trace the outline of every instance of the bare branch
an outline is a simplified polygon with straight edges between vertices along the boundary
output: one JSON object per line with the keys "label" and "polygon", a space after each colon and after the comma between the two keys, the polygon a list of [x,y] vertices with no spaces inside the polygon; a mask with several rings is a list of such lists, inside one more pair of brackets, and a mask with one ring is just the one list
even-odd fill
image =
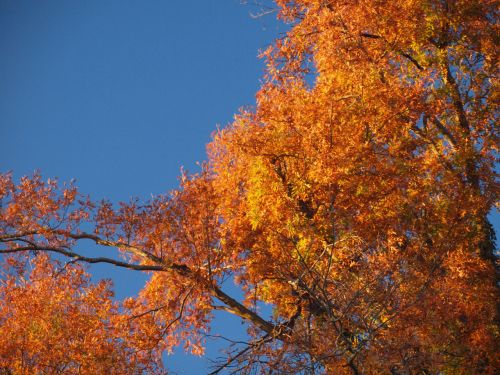
{"label": "bare branch", "polygon": [[272,340],[274,338],[270,334],[266,334],[258,340],[252,343],[247,343],[248,346],[240,351],[234,355],[229,357],[225,363],[221,365],[213,371],[207,375],[215,375],[219,373],[234,363],[234,362],[254,348]]}
{"label": "bare branch", "polygon": [[148,265],[141,265],[123,262],[111,258],[101,257],[87,257],[59,247],[45,246],[23,246],[11,249],[1,249],[0,254],[9,254],[30,251],[44,251],[58,253],[74,259],[76,261],[80,261],[93,264],[96,263],[107,263],[118,267],[141,271],[167,271],[168,269],[162,266]]}

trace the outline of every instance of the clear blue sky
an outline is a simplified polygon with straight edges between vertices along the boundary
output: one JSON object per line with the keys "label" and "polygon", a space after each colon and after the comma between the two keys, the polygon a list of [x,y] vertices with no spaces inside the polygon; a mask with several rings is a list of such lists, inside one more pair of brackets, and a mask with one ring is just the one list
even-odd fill
{"label": "clear blue sky", "polygon": [[[47,1],[0,0],[0,171],[13,170],[16,178],[39,169],[44,177],[57,177],[61,180],[76,179],[81,191],[96,199],[127,200],[133,195],[146,199],[153,194],[163,193],[176,187],[181,165],[190,170],[196,170],[196,162],[205,160],[205,146],[217,125],[225,126],[241,106],[252,105],[265,65],[257,58],[258,52],[274,40],[279,31],[273,15],[255,20],[250,15],[256,7],[242,5],[239,0],[213,0],[143,1],[135,0]],[[133,272],[111,270],[107,267],[91,267],[98,277],[113,277],[118,298],[135,293],[145,278]],[[167,366],[181,374],[207,373],[207,360],[177,354],[166,359]],[[215,323],[217,328],[236,338],[243,331],[240,320],[220,314]],[[211,357],[217,356],[216,346],[209,343]]]}
{"label": "clear blue sky", "polygon": [[[132,196],[146,198],[176,188],[180,167],[195,171],[197,162],[205,159],[205,146],[217,124],[226,125],[241,106],[252,105],[263,73],[263,63],[257,59],[258,51],[270,44],[280,31],[273,15],[258,19],[249,17],[256,7],[241,5],[239,0],[160,0],[134,1],[128,0],[48,1],[0,0],[0,171],[13,170],[16,178],[39,169],[45,177],[58,177],[62,180],[76,179],[81,190],[96,199],[127,200]],[[113,277],[118,297],[135,293],[145,279],[136,273],[111,270],[107,267],[92,267],[98,277]],[[206,358],[197,359],[180,353],[166,359],[167,366],[181,374],[195,374],[208,372]],[[214,326],[230,335],[241,335],[242,328],[240,320],[219,314]],[[217,346],[210,344],[209,356],[217,356]]]}

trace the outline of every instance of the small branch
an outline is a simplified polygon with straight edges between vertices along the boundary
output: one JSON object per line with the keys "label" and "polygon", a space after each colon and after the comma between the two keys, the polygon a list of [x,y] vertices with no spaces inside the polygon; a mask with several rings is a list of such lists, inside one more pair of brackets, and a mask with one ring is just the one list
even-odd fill
{"label": "small branch", "polygon": [[374,39],[381,39],[382,37],[378,35],[372,34],[365,32],[361,32],[363,33],[360,33],[361,38],[362,37]]}
{"label": "small branch", "polygon": [[151,313],[154,313],[163,309],[169,305],[166,304],[146,311],[145,311],[142,313],[131,316],[128,320],[138,319],[139,318],[143,316],[147,315]]}
{"label": "small branch", "polygon": [[348,363],[348,367],[351,369],[353,374],[356,375],[360,375],[360,373],[357,367],[352,361],[351,359]]}
{"label": "small branch", "polygon": [[252,349],[265,343],[270,341],[274,338],[268,334],[266,334],[257,341],[252,343],[249,343],[247,347],[243,349],[234,355],[229,357],[225,363],[221,365],[216,369],[208,374],[209,375],[216,375],[229,366],[235,361],[242,356]]}
{"label": "small branch", "polygon": [[440,120],[436,117],[435,118],[434,116],[433,121],[437,127],[441,132],[449,141],[453,148],[456,149],[457,145],[457,141],[453,135],[451,133]]}
{"label": "small branch", "polygon": [[[410,54],[399,49],[396,49],[396,52],[410,61],[418,70],[423,71],[424,69],[413,56],[410,55]],[[385,38],[379,35],[369,33],[365,32],[363,32],[359,34],[362,37],[372,39],[382,39],[387,43],[385,44],[389,44]]]}
{"label": "small branch", "polygon": [[25,232],[10,234],[6,234],[0,235],[0,242],[6,242],[18,240],[22,239],[22,237],[24,237],[37,234],[37,232],[35,231],[28,231],[30,232]]}
{"label": "small branch", "polygon": [[444,61],[443,66],[443,70],[445,70],[446,83],[450,86],[453,103],[457,112],[459,120],[459,124],[467,138],[470,134],[470,127],[466,115],[464,108],[463,102],[461,96],[459,87],[452,73],[448,63]]}
{"label": "small branch", "polygon": [[61,254],[74,259],[74,261],[80,261],[93,264],[96,263],[106,263],[111,264],[118,267],[130,269],[140,271],[164,271],[168,270],[164,267],[151,265],[140,265],[128,263],[104,257],[86,257],[71,251],[66,250],[61,248],[49,246],[22,246],[12,249],[1,249],[0,254],[9,254],[22,252],[29,251],[42,251],[53,252]]}
{"label": "small branch", "polygon": [[194,285],[193,287],[191,287],[184,297],[182,301],[179,313],[175,319],[173,320],[164,328],[163,333],[164,335],[173,325],[174,324],[182,318],[184,311],[186,302],[189,296],[193,290],[194,289]]}
{"label": "small branch", "polygon": [[77,240],[84,239],[88,239],[93,241],[97,244],[110,247],[114,247],[128,251],[143,258],[146,258],[156,263],[163,263],[164,260],[144,250],[132,245],[125,243],[117,241],[112,241],[104,239],[96,235],[84,232],[80,233],[73,233],[62,230],[52,230],[53,233]]}
{"label": "small branch", "polygon": [[416,66],[418,70],[423,71],[424,69],[411,55],[407,53],[400,50],[397,52],[402,56],[406,58]]}

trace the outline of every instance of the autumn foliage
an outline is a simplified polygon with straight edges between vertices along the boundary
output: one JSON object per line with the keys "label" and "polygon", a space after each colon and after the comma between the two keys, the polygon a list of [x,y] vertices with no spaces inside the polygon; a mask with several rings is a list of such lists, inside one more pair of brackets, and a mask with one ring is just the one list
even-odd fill
{"label": "autumn foliage", "polygon": [[[229,369],[242,373],[412,374],[494,374],[500,367],[495,349],[499,347],[498,300],[495,235],[487,215],[498,202],[498,183],[494,168],[498,151],[498,92],[497,83],[498,3],[487,0],[430,0],[368,1],[276,0],[279,18],[290,24],[290,30],[261,55],[267,60],[266,76],[254,109],[242,111],[232,124],[216,133],[208,148],[208,159],[198,174],[182,175],[179,189],[146,202],[133,201],[126,203],[94,202],[73,188],[35,175],[15,183],[8,173],[0,180],[0,251],[6,254],[0,296],[0,363],[13,374],[35,371],[100,372],[94,369],[114,368],[117,373],[160,372],[159,354],[180,345],[196,354],[201,354],[215,309],[235,314],[248,323],[248,343],[231,347],[226,360],[215,366],[214,373]],[[79,264],[100,262],[152,275],[138,297],[115,303],[107,284],[91,284]],[[119,257],[89,257],[79,243],[85,241],[118,249]],[[223,291],[225,280],[233,280],[246,294],[242,302]],[[259,315],[258,301],[273,306],[272,320]]]}
{"label": "autumn foliage", "polygon": [[110,369],[115,373],[139,373],[159,368],[159,357],[151,356],[152,352],[142,352],[134,344],[134,327],[125,316],[119,313],[118,303],[112,300],[113,295],[107,282],[102,281],[96,284],[90,284],[88,275],[79,266],[73,265],[60,266],[58,262],[50,261],[46,255],[40,254],[24,265],[10,258],[7,263],[11,268],[11,274],[5,274],[0,289],[0,368],[16,374],[62,374],[66,373],[97,374],[109,373]]}

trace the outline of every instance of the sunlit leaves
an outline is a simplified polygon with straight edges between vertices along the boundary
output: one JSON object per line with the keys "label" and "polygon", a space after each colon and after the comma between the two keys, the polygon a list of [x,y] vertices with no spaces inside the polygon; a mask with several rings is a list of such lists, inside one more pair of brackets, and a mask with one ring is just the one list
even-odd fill
{"label": "sunlit leaves", "polygon": [[0,368],[13,374],[45,373],[92,374],[109,372],[111,368],[118,373],[129,374],[136,374],[146,370],[160,370],[158,352],[148,350],[142,353],[135,348],[130,338],[135,329],[126,319],[122,319],[118,304],[113,301],[109,283],[104,281],[94,284],[89,283],[89,276],[79,266],[57,264],[50,261],[48,257],[40,254],[28,263],[29,272],[24,273],[4,274],[0,286]]}
{"label": "sunlit leaves", "polygon": [[[496,352],[499,342],[494,237],[486,215],[498,201],[498,186],[494,166],[498,150],[496,65],[497,55],[497,3],[486,0],[450,1],[405,0],[393,1],[279,0],[279,18],[289,23],[291,29],[261,54],[267,61],[266,75],[254,109],[243,110],[230,125],[216,133],[208,147],[208,160],[197,175],[182,174],[180,188],[168,194],[143,201],[93,203],[70,186],[59,187],[55,181],[44,182],[39,175],[24,178],[16,185],[8,174],[0,178],[2,252],[51,251],[82,261],[107,263],[153,273],[138,296],[127,299],[122,310],[97,292],[91,301],[80,301],[82,286],[70,284],[67,304],[90,305],[100,323],[110,321],[110,331],[127,326],[117,341],[142,353],[170,352],[179,344],[196,354],[203,354],[204,339],[216,309],[235,314],[248,323],[249,342],[219,367],[236,366],[242,373],[254,371],[290,373],[380,374],[442,373],[446,374],[495,373],[499,365]],[[66,315],[55,310],[48,326],[36,321],[22,332],[35,342],[48,342],[64,331]],[[111,259],[90,259],[69,251],[81,239],[120,249],[124,263]],[[221,288],[230,279],[245,293],[242,302],[228,296]],[[273,317],[268,322],[258,314],[262,302],[272,305]],[[25,273],[21,257],[9,259],[11,272]],[[14,319],[24,319],[23,311],[4,309]],[[52,280],[51,288],[64,287],[65,282]],[[104,301],[108,309],[100,310],[94,301]],[[11,281],[5,295],[16,290]],[[30,281],[27,289],[39,285]]]}

